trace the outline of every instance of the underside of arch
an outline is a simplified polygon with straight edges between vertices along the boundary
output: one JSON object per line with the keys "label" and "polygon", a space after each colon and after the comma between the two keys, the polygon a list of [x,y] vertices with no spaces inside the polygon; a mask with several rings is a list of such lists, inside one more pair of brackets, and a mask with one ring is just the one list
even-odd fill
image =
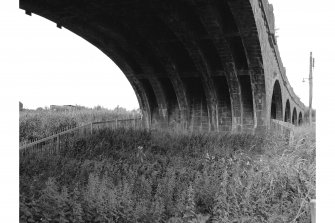
{"label": "underside of arch", "polygon": [[282,109],[282,94],[280,84],[278,80],[276,80],[275,84],[274,84],[272,97],[271,106],[271,119],[283,120]]}
{"label": "underside of arch", "polygon": [[303,119],[302,114],[303,113],[299,112],[298,123],[299,126],[303,124]]}
{"label": "underside of arch", "polygon": [[292,124],[297,125],[298,123],[297,115],[297,111],[295,107],[293,110],[292,117]]}
{"label": "underside of arch", "polygon": [[285,113],[284,120],[285,122],[289,122],[290,124],[291,120],[291,112],[290,103],[289,99],[287,99],[285,107]]}
{"label": "underside of arch", "polygon": [[[86,40],[97,47],[115,62],[125,74],[132,86],[139,101],[147,126],[171,127],[176,126],[197,130],[237,131],[252,130],[258,126],[264,125],[263,117],[265,102],[265,93],[264,72],[260,63],[260,45],[258,39],[253,37],[258,36],[251,5],[249,1],[216,0],[212,1],[198,1],[172,0],[163,2],[158,0],[146,1],[129,0],[125,1],[118,1],[114,0],[101,2],[96,1],[36,0],[20,0],[20,8],[44,17],[56,23],[59,27],[63,26]],[[276,113],[276,118],[281,115]]]}

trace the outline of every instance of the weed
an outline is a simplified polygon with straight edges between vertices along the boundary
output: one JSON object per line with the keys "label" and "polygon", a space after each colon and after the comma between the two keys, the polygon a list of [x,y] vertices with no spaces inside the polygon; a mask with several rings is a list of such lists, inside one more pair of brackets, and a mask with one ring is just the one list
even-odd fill
{"label": "weed", "polygon": [[310,222],[309,200],[315,198],[315,130],[305,127],[296,132],[294,142],[288,145],[283,137],[276,135],[267,135],[259,136],[243,134],[189,133],[118,129],[99,131],[87,138],[76,138],[63,148],[59,155],[51,157],[47,156],[37,157],[32,154],[20,160],[20,219],[29,222],[45,222],[49,221],[68,222],[215,222]]}

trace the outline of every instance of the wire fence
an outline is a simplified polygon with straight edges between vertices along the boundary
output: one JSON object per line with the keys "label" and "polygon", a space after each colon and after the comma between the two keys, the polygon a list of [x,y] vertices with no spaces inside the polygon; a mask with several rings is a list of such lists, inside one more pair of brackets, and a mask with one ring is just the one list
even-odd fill
{"label": "wire fence", "polygon": [[[138,129],[143,127],[143,123],[141,118],[133,118],[131,119],[127,119],[96,122],[89,123],[84,125],[72,128],[66,130],[42,139],[29,143],[20,145],[20,156],[25,156],[29,154],[34,153],[38,155],[43,154],[57,154],[65,143],[68,143],[69,139],[80,136],[87,136],[92,134],[96,131],[104,129],[115,129],[117,128]],[[279,120],[271,119],[270,124],[271,130],[277,133],[282,134],[287,138],[289,144],[293,142],[294,138],[294,130],[295,126],[293,124],[285,122]],[[315,223],[316,215],[316,204],[315,200],[310,201],[311,217],[311,222]]]}
{"label": "wire fence", "polygon": [[[64,130],[60,132],[44,138],[39,140],[34,141],[29,143],[20,143],[20,155],[24,156],[31,153],[47,153],[52,154],[57,153],[67,140],[76,136],[87,136],[91,134],[97,130],[109,128],[109,129],[124,128],[132,128],[137,129],[143,127],[143,123],[141,118],[132,118],[130,119],[118,119],[106,121],[94,122],[71,128]],[[287,138],[290,144],[293,140],[294,136],[293,131],[295,126],[293,124],[274,119],[271,119],[271,130],[277,133],[282,134]]]}
{"label": "wire fence", "polygon": [[131,119],[124,119],[118,120],[118,119],[107,121],[94,122],[86,124],[76,127],[64,130],[56,134],[29,143],[25,143],[20,145],[20,156],[25,156],[32,153],[41,154],[54,154],[58,153],[64,144],[68,142],[70,138],[81,136],[82,137],[90,135],[99,130],[109,128],[109,129],[124,128],[131,129],[129,128],[135,129],[142,128],[142,118],[133,118]]}

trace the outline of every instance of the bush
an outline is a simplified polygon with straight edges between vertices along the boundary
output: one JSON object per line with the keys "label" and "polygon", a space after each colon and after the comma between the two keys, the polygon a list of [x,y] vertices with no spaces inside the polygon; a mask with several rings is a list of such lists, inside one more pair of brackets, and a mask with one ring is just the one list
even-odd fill
{"label": "bush", "polygon": [[208,221],[215,222],[309,222],[310,214],[308,203],[311,198],[315,198],[315,131],[308,129],[298,131],[294,142],[289,146],[283,137],[274,135],[257,136],[241,134],[229,134],[223,135],[215,133],[182,133],[117,129],[100,131],[87,138],[77,138],[67,145],[59,155],[52,157],[31,155],[20,160],[20,217],[23,221],[32,222],[54,221],[61,222],[204,222]]}
{"label": "bush", "polygon": [[43,138],[61,131],[67,128],[78,126],[92,122],[119,119],[134,118],[134,114],[137,118],[139,115],[139,111],[128,111],[125,109],[118,107],[113,110],[110,110],[99,107],[94,108],[96,109],[83,108],[76,110],[63,110],[57,111],[45,109],[35,110],[26,110],[20,111],[20,116],[19,120],[20,128],[20,142],[25,142],[29,141]]}

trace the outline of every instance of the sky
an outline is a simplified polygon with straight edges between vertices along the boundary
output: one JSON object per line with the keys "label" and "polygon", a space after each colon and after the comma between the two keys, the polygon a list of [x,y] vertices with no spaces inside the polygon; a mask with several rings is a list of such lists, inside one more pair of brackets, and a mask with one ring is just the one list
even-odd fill
{"label": "sky", "polygon": [[[0,174],[4,180],[1,185],[0,196],[4,202],[0,202],[0,210],[12,209],[9,213],[3,210],[2,219],[11,218],[13,213],[18,213],[18,158],[17,149],[11,148],[18,148],[18,101],[23,102],[25,108],[47,107],[53,104],[77,104],[92,107],[98,105],[109,108],[113,108],[118,105],[129,109],[138,108],[138,103],[132,88],[123,74],[110,59],[89,43],[65,29],[58,29],[54,23],[36,15],[28,16],[18,6],[18,1],[2,0],[0,4],[0,135],[0,158],[5,159],[0,162]],[[335,145],[333,132],[335,121],[332,117],[335,110],[335,104],[333,98],[335,91],[334,65],[335,65],[334,47],[335,33],[335,2],[328,0],[270,0],[274,7],[279,49],[282,61],[286,69],[288,79],[295,92],[307,106],[308,104],[308,84],[302,82],[302,78],[307,78],[309,73],[309,54],[312,50],[315,59],[313,107],[317,109],[317,199],[318,211],[317,218],[332,219],[333,205],[335,176],[332,172],[335,168],[333,159],[335,155],[334,151]]]}
{"label": "sky", "polygon": [[13,73],[11,78],[17,79],[15,85],[19,88],[18,100],[22,102],[25,108],[49,107],[51,105],[57,105],[76,104],[91,107],[99,105],[108,108],[113,108],[119,105],[128,109],[138,108],[138,103],[133,90],[126,78],[117,66],[104,54],[98,49],[85,40],[64,28],[60,29],[56,28],[56,24],[37,15],[27,16],[24,11],[17,8],[10,16],[13,19],[7,24],[13,27],[5,27],[11,30],[15,34],[10,36],[8,42],[15,43],[15,47],[14,51],[10,44],[6,45],[6,57],[9,55],[14,58],[7,66],[12,67],[21,66]]}
{"label": "sky", "polygon": [[[98,49],[80,37],[64,28],[60,29],[56,28],[56,24],[35,14],[29,16],[17,7],[15,10],[5,12],[11,20],[4,23],[5,29],[12,34],[7,36],[0,60],[5,61],[10,57],[7,73],[14,82],[18,90],[18,100],[22,102],[25,108],[48,107],[53,104],[59,105],[66,104],[77,104],[92,107],[98,105],[109,108],[113,108],[118,105],[129,109],[138,108],[138,103],[132,87],[118,67],[104,54]],[[309,52],[313,51],[316,62],[315,75],[319,75],[323,51],[327,51],[327,46],[317,39],[318,33],[314,31],[318,29],[320,23],[327,27],[327,22],[322,21],[318,18],[311,16],[316,7],[313,1],[291,0],[270,0],[274,7],[279,49],[283,63],[286,68],[289,81],[295,92],[307,106],[309,94],[307,82],[303,83],[302,79],[309,76]]]}

